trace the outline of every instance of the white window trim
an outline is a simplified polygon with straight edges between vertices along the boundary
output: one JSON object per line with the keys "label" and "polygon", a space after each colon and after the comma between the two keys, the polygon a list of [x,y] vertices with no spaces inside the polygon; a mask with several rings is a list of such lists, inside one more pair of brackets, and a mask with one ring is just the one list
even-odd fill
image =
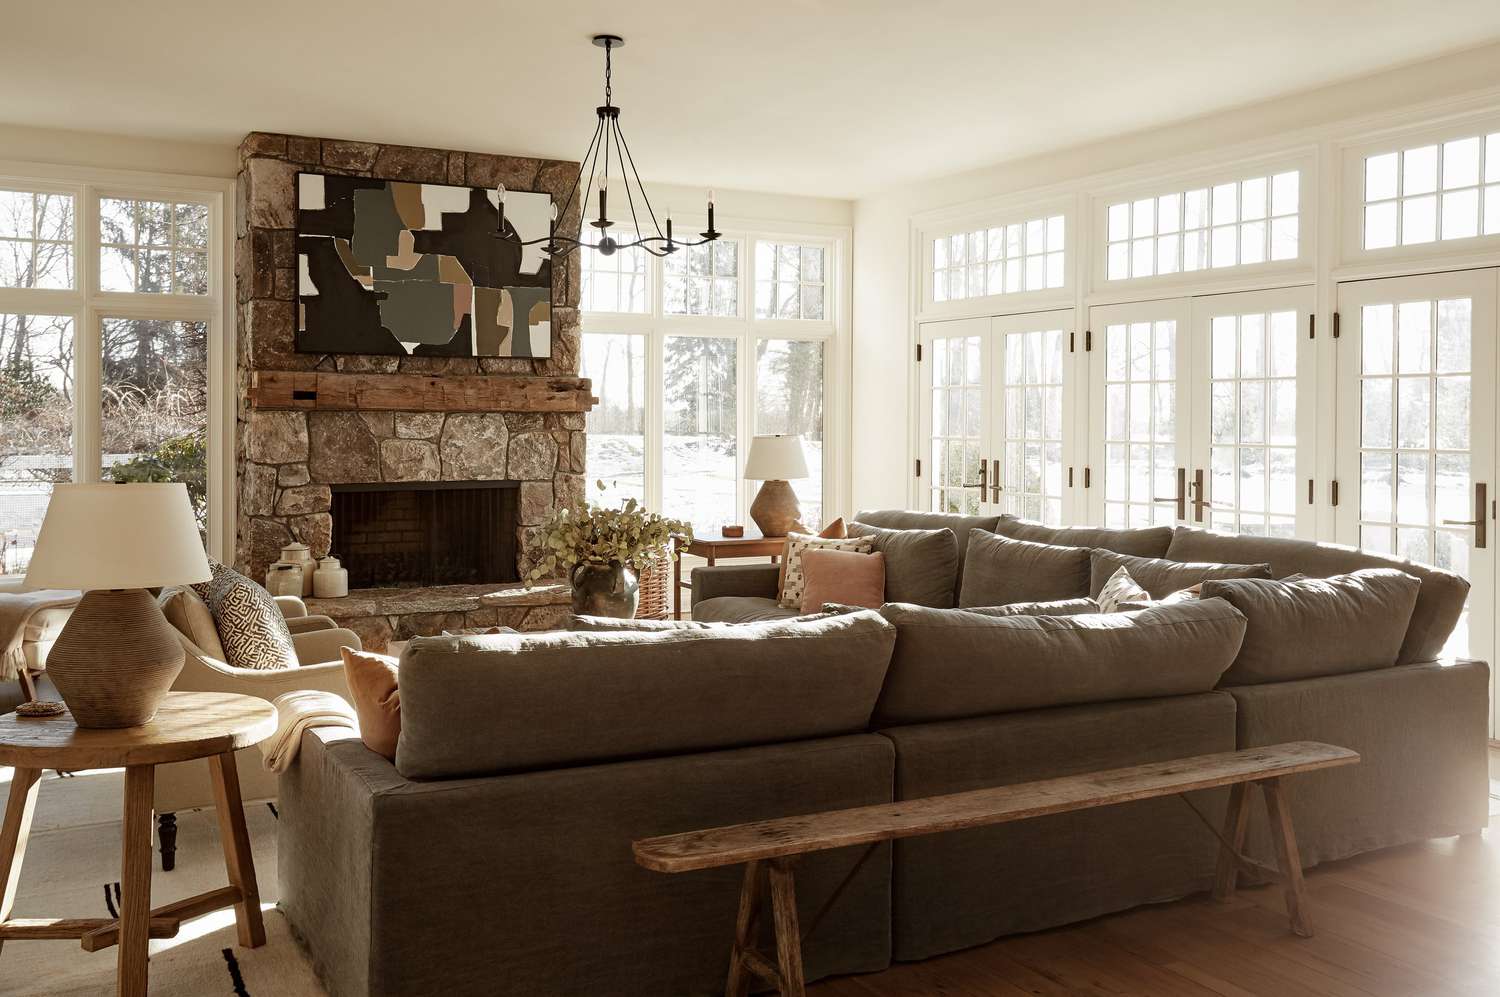
{"label": "white window trim", "polygon": [[[971,209],[959,214],[946,213],[929,219],[916,230],[916,244],[919,261],[915,281],[917,292],[917,320],[935,321],[976,316],[1051,310],[1071,307],[1076,293],[1081,228],[1076,195],[1022,201],[978,211]],[[942,302],[934,301],[933,272],[933,243],[937,239],[962,233],[1026,222],[1061,215],[1064,219],[1064,282],[1061,287],[977,296]]]}
{"label": "white window trim", "polygon": [[[71,315],[74,321],[74,374],[77,399],[99,397],[103,317],[205,321],[208,326],[208,382],[210,394],[207,434],[208,554],[223,561],[232,559],[235,536],[234,430],[236,405],[235,284],[233,269],[235,182],[229,179],[59,166],[0,160],[0,186],[73,194],[75,201],[74,234],[75,286],[72,290],[0,289],[0,311]],[[99,291],[99,197],[113,197],[201,202],[210,208],[209,293],[205,295],[155,294]],[[99,407],[79,405],[74,410],[74,481],[95,482],[100,479]]]}
{"label": "white window trim", "polygon": [[[1090,286],[1103,296],[1131,295],[1168,296],[1180,291],[1202,293],[1203,289],[1237,290],[1289,284],[1311,276],[1317,256],[1319,176],[1317,150],[1304,149],[1224,162],[1211,168],[1162,174],[1128,184],[1093,188],[1090,193]],[[1293,170],[1299,171],[1298,255],[1296,259],[1217,267],[1168,274],[1109,280],[1108,275],[1108,212],[1110,205],[1223,184],[1261,176],[1271,176]],[[1103,303],[1091,296],[1091,303]]]}
{"label": "white window trim", "polygon": [[[1492,112],[1468,115],[1425,126],[1386,129],[1347,141],[1337,146],[1338,170],[1334,181],[1338,199],[1336,236],[1338,249],[1335,275],[1347,277],[1369,272],[1387,275],[1427,271],[1435,267],[1490,266],[1500,257],[1500,233],[1375,249],[1363,248],[1364,190],[1364,158],[1462,138],[1500,132],[1500,113]],[[1480,188],[1486,187],[1481,176]]]}
{"label": "white window trim", "polygon": [[[843,226],[779,222],[719,216],[716,221],[722,232],[741,246],[737,317],[667,314],[664,310],[665,267],[659,258],[648,257],[647,295],[650,305],[649,313],[579,312],[583,336],[591,332],[641,335],[646,339],[645,505],[671,516],[678,511],[662,508],[665,469],[661,466],[661,444],[664,432],[664,370],[665,340],[676,335],[736,339],[736,479],[734,522],[747,523],[749,506],[760,484],[742,478],[754,421],[757,373],[753,368],[753,347],[757,338],[824,342],[823,456],[822,504],[824,520],[853,513],[848,507],[850,472],[849,377],[851,365],[850,330],[850,250],[852,231]],[[758,319],[754,317],[755,245],[759,241],[824,247],[825,319]],[[675,230],[695,233],[706,225],[706,217],[674,217]]]}

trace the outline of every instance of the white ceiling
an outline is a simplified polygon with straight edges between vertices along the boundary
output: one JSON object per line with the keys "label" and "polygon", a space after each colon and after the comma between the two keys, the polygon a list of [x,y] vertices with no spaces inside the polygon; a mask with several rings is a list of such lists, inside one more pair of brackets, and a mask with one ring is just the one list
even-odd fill
{"label": "white ceiling", "polygon": [[564,158],[582,154],[600,98],[603,53],[589,44],[591,34],[609,30],[628,39],[616,60],[615,95],[636,161],[647,180],[842,197],[1088,141],[1342,80],[1500,38],[1500,3],[1490,0],[1133,0],[740,0],[614,0],[424,0],[140,0],[123,3],[14,0],[0,19],[0,122],[221,143],[263,130]]}

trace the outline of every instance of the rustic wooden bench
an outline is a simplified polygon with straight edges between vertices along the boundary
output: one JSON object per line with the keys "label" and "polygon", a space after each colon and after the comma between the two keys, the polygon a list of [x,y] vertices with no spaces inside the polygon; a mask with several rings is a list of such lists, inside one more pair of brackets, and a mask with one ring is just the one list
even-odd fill
{"label": "rustic wooden bench", "polygon": [[[675,873],[746,864],[726,989],[727,997],[746,997],[752,975],[777,987],[782,997],[804,997],[801,947],[880,843],[901,838],[992,825],[1177,794],[1221,841],[1213,896],[1228,901],[1242,869],[1282,885],[1292,932],[1306,937],[1312,934],[1305,904],[1300,856],[1280,780],[1294,774],[1357,763],[1360,756],[1352,750],[1315,742],[1288,743],[953,794],[655,837],[633,842],[637,864],[658,872]],[[866,852],[802,932],[799,928],[793,869],[796,858],[809,853],[866,844]],[[1277,862],[1275,869],[1242,854],[1249,819],[1248,786],[1253,783],[1262,789]],[[1221,832],[1182,793],[1230,786],[1230,798]],[[757,947],[758,927],[769,894],[776,950],[774,961]]]}

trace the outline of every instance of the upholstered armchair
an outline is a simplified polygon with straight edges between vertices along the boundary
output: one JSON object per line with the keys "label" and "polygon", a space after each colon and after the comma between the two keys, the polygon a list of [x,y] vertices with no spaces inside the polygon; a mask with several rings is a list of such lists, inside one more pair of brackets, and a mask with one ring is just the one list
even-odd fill
{"label": "upholstered armchair", "polygon": [[[273,670],[253,670],[232,667],[225,662],[223,650],[211,625],[204,626],[200,615],[195,621],[165,598],[163,611],[178,633],[186,653],[185,665],[173,687],[174,691],[225,692],[252,695],[270,701],[287,692],[318,689],[349,698],[340,652],[340,647],[362,648],[360,638],[351,630],[340,628],[328,616],[310,616],[300,597],[278,596],[275,600],[289,627],[301,667]],[[163,870],[171,870],[175,865],[176,811],[213,807],[214,799],[207,766],[200,761],[158,766],[155,782],[155,807]],[[258,747],[238,751],[236,761],[244,802],[273,801],[277,793],[277,776],[264,768]]]}

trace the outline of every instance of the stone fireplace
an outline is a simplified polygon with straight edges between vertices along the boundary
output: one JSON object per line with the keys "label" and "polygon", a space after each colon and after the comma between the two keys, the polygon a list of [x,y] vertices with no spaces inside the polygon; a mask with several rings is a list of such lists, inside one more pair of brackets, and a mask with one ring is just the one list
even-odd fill
{"label": "stone fireplace", "polygon": [[[558,505],[581,506],[584,500],[585,413],[591,400],[589,383],[579,378],[578,261],[575,255],[553,265],[552,356],[544,359],[299,354],[292,345],[296,316],[295,175],[307,171],[419,182],[548,191],[561,205],[577,171],[577,163],[252,132],[241,144],[236,238],[238,407],[236,457],[238,483],[235,560],[240,570],[260,579],[285,544],[300,538],[315,554],[352,555],[333,543],[348,536],[336,522],[335,492],[481,490],[502,482],[511,508],[475,527],[474,537],[507,531],[493,543],[509,562],[459,587],[403,584],[371,594],[355,591],[348,600],[320,600],[317,608],[353,627],[373,646],[441,626],[555,626],[563,597],[515,591],[507,601],[496,591],[524,576],[535,530]],[[558,233],[578,233],[577,204],[558,223]]]}
{"label": "stone fireplace", "polygon": [[451,585],[518,581],[515,542],[517,482],[484,481],[480,482],[375,483],[332,485],[333,549],[339,552],[352,588]]}

